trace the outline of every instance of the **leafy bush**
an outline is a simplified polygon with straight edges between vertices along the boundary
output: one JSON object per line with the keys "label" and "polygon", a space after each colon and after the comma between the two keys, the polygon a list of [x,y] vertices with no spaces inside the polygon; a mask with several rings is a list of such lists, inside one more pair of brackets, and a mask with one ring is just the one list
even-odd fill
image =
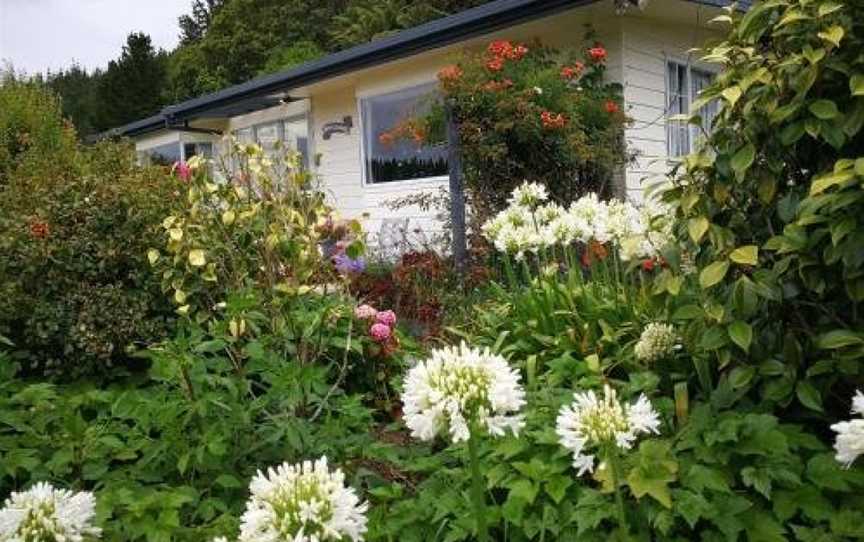
{"label": "leafy bush", "polygon": [[[472,196],[472,213],[485,217],[503,207],[508,193],[523,181],[541,182],[547,185],[555,201],[568,202],[589,191],[611,194],[614,169],[626,161],[622,132],[626,119],[620,108],[620,87],[603,81],[606,52],[601,44],[592,42],[580,52],[559,52],[537,43],[527,44],[493,41],[483,53],[465,55],[456,64],[441,71],[439,77],[445,101],[451,104],[458,127],[467,187]],[[432,117],[433,126],[442,124],[444,112],[440,110]]]}
{"label": "leafy bush", "polygon": [[[0,122],[11,123],[4,135],[19,139],[33,133],[34,145],[0,162],[0,168],[10,173],[0,190],[0,282],[0,331],[18,347],[20,356],[27,359],[27,369],[46,370],[54,374],[76,375],[102,371],[106,366],[127,360],[129,347],[155,340],[164,334],[170,314],[147,267],[146,250],[157,236],[159,219],[168,212],[176,190],[176,182],[157,169],[139,169],[133,162],[134,154],[126,144],[103,143],[90,148],[76,148],[71,130],[67,136],[55,104],[48,112],[38,112],[38,104],[54,104],[52,95],[34,85],[13,83],[0,89],[6,101],[18,96],[23,109],[0,110]],[[30,110],[33,126],[17,125],[17,117]],[[47,136],[54,146],[39,142]]]}

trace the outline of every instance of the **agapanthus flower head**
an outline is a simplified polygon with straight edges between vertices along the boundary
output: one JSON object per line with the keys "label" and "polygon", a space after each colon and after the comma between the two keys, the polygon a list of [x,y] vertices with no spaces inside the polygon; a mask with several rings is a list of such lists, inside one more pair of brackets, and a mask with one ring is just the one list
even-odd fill
{"label": "agapanthus flower head", "polygon": [[356,318],[363,320],[370,320],[375,318],[378,313],[376,309],[370,305],[366,304],[362,304],[355,308],[354,313]]}
{"label": "agapanthus flower head", "polygon": [[641,395],[634,404],[623,404],[618,400],[616,392],[606,384],[602,398],[598,397],[593,390],[575,393],[571,404],[562,407],[557,418],[556,432],[562,445],[573,453],[573,464],[580,474],[593,471],[595,455],[586,452],[596,452],[604,447],[613,446],[623,450],[630,449],[640,433],[659,433],[660,418],[645,396]]}
{"label": "agapanthus flower head", "polygon": [[534,183],[525,181],[515,189],[513,191],[508,201],[511,205],[532,208],[544,202],[548,199],[548,192],[545,186],[538,183]]}
{"label": "agapanthus flower head", "polygon": [[397,316],[393,310],[387,310],[383,311],[379,311],[376,316],[376,322],[380,323],[392,328],[396,324],[397,320]]}
{"label": "agapanthus flower head", "polygon": [[440,435],[448,435],[453,442],[465,441],[471,436],[471,427],[494,436],[503,436],[508,429],[516,435],[524,424],[520,411],[525,403],[525,393],[520,383],[520,377],[517,371],[509,366],[503,357],[491,353],[490,349],[474,349],[463,343],[457,347],[448,347],[433,351],[429,359],[419,362],[409,372],[405,381],[403,398],[404,408],[404,418],[413,436],[422,440],[431,440]]}
{"label": "agapanthus flower head", "polygon": [[95,514],[95,499],[93,494],[88,492],[75,493],[64,489],[58,489],[47,483],[41,482],[22,492],[13,492],[0,510],[0,541],[19,542],[57,542],[61,541],[78,542],[98,540],[102,530],[92,525]]}
{"label": "agapanthus flower head", "polygon": [[668,356],[673,353],[678,341],[677,333],[672,325],[658,322],[652,322],[645,327],[635,347],[635,353],[638,360],[645,362],[653,362]]}
{"label": "agapanthus flower head", "polygon": [[388,341],[392,336],[392,328],[386,324],[380,323],[374,323],[370,328],[369,333],[372,339],[379,343],[383,343]]}
{"label": "agapanthus flower head", "polygon": [[345,486],[343,473],[338,469],[332,471],[328,468],[327,457],[322,457],[315,462],[305,461],[301,464],[284,463],[277,467],[268,469],[266,473],[259,471],[250,484],[251,495],[241,520],[239,542],[318,542],[350,540],[354,542],[361,541],[366,530],[366,512],[368,505],[361,502],[354,489]]}
{"label": "agapanthus flower head", "polygon": [[834,445],[837,461],[843,464],[848,469],[856,459],[864,453],[864,394],[859,390],[853,398],[851,412],[863,416],[859,418],[841,422],[831,425],[831,429],[838,434]]}

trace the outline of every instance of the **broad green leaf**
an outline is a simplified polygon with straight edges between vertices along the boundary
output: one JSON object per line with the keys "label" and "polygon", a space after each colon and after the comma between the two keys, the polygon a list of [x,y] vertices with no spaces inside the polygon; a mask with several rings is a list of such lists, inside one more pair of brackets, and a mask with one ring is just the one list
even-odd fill
{"label": "broad green leaf", "polygon": [[837,117],[839,115],[839,111],[836,105],[833,101],[825,99],[819,99],[810,104],[809,109],[813,115],[822,120],[830,120]]}
{"label": "broad green leaf", "polygon": [[752,341],[753,334],[752,327],[745,322],[738,320],[728,326],[728,333],[733,342],[746,352],[748,352]]}
{"label": "broad green leaf", "polygon": [[155,264],[159,259],[160,258],[160,254],[158,250],[154,249],[150,249],[147,254],[148,260],[151,265]]}
{"label": "broad green leaf", "polygon": [[850,79],[850,89],[853,96],[864,96],[864,74],[854,74]]}
{"label": "broad green leaf", "polygon": [[702,288],[705,289],[712,287],[721,281],[725,276],[730,265],[728,261],[717,261],[707,266],[700,274],[699,281]]}
{"label": "broad green leaf", "polygon": [[734,262],[743,265],[755,266],[758,262],[758,247],[755,245],[747,245],[736,248],[730,255],[730,259]]}
{"label": "broad green leaf", "polygon": [[864,333],[843,329],[839,329],[828,332],[817,337],[816,342],[817,348],[829,350],[843,348],[849,346],[857,346],[864,345]]}
{"label": "broad green leaf", "polygon": [[203,267],[206,263],[206,259],[204,250],[199,249],[195,249],[190,251],[188,258],[190,264],[195,267]]}
{"label": "broad green leaf", "polygon": [[819,17],[825,17],[843,8],[843,5],[840,3],[832,1],[825,1],[819,6],[818,13]]}
{"label": "broad green leaf", "polygon": [[234,223],[236,219],[236,215],[234,211],[228,210],[223,213],[221,218],[224,225],[230,225]]}
{"label": "broad green leaf", "polygon": [[174,296],[175,301],[179,304],[184,304],[187,298],[187,294],[183,291],[179,289],[175,291]]}
{"label": "broad green leaf", "polygon": [[690,237],[695,243],[699,244],[704,235],[708,230],[709,226],[709,222],[707,218],[703,216],[693,218],[688,220],[688,229]]}
{"label": "broad green leaf", "polygon": [[854,168],[854,170],[857,175],[861,177],[864,177],[864,158],[860,158],[855,161]]}
{"label": "broad green leaf", "polygon": [[748,143],[734,154],[731,160],[731,166],[734,172],[740,176],[747,171],[754,162],[756,153],[756,148],[752,143]]}
{"label": "broad green leaf", "polygon": [[171,240],[174,241],[180,241],[183,237],[183,230],[179,228],[173,228],[169,230],[169,235]]}
{"label": "broad green leaf", "polygon": [[807,380],[800,380],[796,387],[796,394],[800,402],[806,407],[819,412],[823,412],[822,399],[820,392]]}
{"label": "broad green leaf", "polygon": [[845,34],[844,28],[838,25],[834,25],[826,30],[818,33],[818,37],[831,43],[837,47],[839,47],[841,41]]}
{"label": "broad green leaf", "polygon": [[820,194],[830,187],[843,183],[854,177],[855,172],[848,170],[833,173],[814,179],[811,185],[810,194],[812,196]]}

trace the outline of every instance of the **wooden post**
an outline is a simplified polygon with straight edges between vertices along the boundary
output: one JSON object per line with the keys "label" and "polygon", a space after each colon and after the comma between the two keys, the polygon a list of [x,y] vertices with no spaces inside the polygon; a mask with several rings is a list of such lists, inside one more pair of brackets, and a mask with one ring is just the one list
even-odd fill
{"label": "wooden post", "polygon": [[460,149],[460,141],[457,123],[454,115],[452,103],[448,101],[445,103],[448,147],[450,206],[452,233],[452,249],[456,270],[461,275],[466,271],[467,257],[465,200]]}

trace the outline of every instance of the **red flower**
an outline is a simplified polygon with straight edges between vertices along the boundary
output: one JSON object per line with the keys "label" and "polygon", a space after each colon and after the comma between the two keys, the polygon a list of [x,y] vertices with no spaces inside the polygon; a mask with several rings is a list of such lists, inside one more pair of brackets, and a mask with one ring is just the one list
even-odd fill
{"label": "red flower", "polygon": [[50,231],[49,225],[45,222],[35,221],[30,224],[30,232],[32,237],[39,239],[45,239],[49,235]]}
{"label": "red flower", "polygon": [[507,50],[502,54],[508,59],[517,61],[524,57],[528,52],[528,48],[523,45],[517,45],[519,46],[512,47],[508,50]]}
{"label": "red flower", "polygon": [[655,266],[655,263],[653,259],[647,259],[642,262],[641,266],[644,271],[649,272],[653,271]]}
{"label": "red flower", "polygon": [[573,66],[566,66],[561,69],[561,77],[567,80],[573,79],[580,76],[584,70],[584,64],[580,62],[576,62]]}
{"label": "red flower", "polygon": [[461,78],[464,72],[458,65],[451,65],[441,69],[438,73],[438,78],[443,82],[450,82],[455,81]]}
{"label": "red flower", "polygon": [[605,61],[607,57],[607,52],[605,48],[599,45],[597,45],[588,50],[588,54],[592,61],[599,63]]}
{"label": "red flower", "polygon": [[395,140],[395,136],[389,132],[383,132],[378,136],[379,143],[385,146],[391,146]]}
{"label": "red flower", "polygon": [[617,113],[621,110],[620,109],[617,103],[613,100],[607,100],[604,105],[605,109],[609,114],[613,114]]}
{"label": "red flower", "polygon": [[185,182],[191,178],[192,173],[191,169],[186,162],[180,161],[175,162],[172,168],[172,172],[176,174],[178,178]]}
{"label": "red flower", "polygon": [[562,113],[554,114],[548,111],[543,111],[541,114],[541,121],[544,128],[549,129],[555,129],[562,128],[567,124],[567,119]]}
{"label": "red flower", "polygon": [[496,72],[502,70],[504,65],[504,59],[500,57],[496,57],[489,60],[486,65],[487,69],[491,71]]}
{"label": "red flower", "polygon": [[506,56],[513,50],[513,46],[511,42],[506,40],[498,40],[490,43],[486,51],[491,55],[498,57]]}
{"label": "red flower", "polygon": [[486,91],[493,92],[504,90],[513,86],[513,81],[509,79],[505,79],[501,81],[491,80],[484,84],[481,88]]}

